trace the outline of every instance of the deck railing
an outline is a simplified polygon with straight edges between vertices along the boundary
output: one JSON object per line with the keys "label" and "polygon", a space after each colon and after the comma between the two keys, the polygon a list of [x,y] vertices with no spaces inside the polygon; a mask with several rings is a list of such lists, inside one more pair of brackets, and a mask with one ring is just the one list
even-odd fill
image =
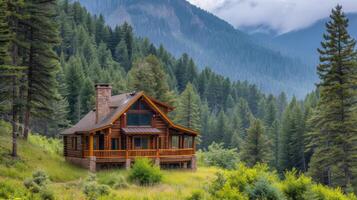
{"label": "deck railing", "polygon": [[[159,157],[181,156],[188,156],[196,154],[193,148],[188,148],[186,149],[147,149],[125,150],[93,150],[93,156],[97,157],[98,158],[126,158],[145,157],[152,157],[150,158]],[[88,149],[83,152],[83,157],[89,157],[90,153]]]}

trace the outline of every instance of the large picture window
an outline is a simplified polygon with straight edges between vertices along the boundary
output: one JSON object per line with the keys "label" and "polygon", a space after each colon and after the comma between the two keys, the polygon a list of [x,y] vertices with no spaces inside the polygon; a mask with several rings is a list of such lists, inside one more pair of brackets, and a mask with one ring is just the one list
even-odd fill
{"label": "large picture window", "polygon": [[179,147],[179,136],[172,136],[171,139],[171,145],[173,149],[178,149]]}
{"label": "large picture window", "polygon": [[149,138],[147,137],[134,137],[134,148],[137,149],[148,149],[149,147]]}
{"label": "large picture window", "polygon": [[114,150],[118,150],[119,148],[119,138],[112,138],[111,141],[111,149]]}
{"label": "large picture window", "polygon": [[193,142],[193,137],[191,136],[185,136],[184,139],[184,148],[193,148],[193,144],[192,146]]}
{"label": "large picture window", "polygon": [[149,126],[151,125],[152,113],[128,113],[127,116],[127,125],[130,126]]}

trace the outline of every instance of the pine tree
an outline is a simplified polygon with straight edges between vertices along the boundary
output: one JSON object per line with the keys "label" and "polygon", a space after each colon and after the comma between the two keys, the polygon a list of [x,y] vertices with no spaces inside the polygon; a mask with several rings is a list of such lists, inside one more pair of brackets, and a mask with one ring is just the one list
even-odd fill
{"label": "pine tree", "polygon": [[55,74],[58,68],[59,64],[57,55],[54,50],[55,45],[59,44],[58,29],[55,18],[56,16],[56,6],[57,8],[56,0],[50,0],[43,2],[35,0],[28,0],[25,4],[30,16],[27,22],[29,31],[26,38],[29,42],[29,47],[27,53],[28,60],[25,64],[28,66],[27,79],[28,77],[26,110],[24,122],[25,125],[24,130],[24,138],[27,138],[29,130],[31,115],[42,116],[47,114],[46,110],[51,110],[51,106],[50,104],[51,100],[55,99],[55,94],[53,91],[56,85]]}
{"label": "pine tree", "polygon": [[249,108],[248,104],[245,100],[241,98],[238,102],[237,106],[235,109],[237,114],[241,121],[242,131],[241,139],[245,139],[247,132],[248,127],[249,129],[250,123],[250,122],[252,115]]}
{"label": "pine tree", "polygon": [[177,107],[175,121],[180,124],[186,127],[196,130],[200,130],[201,126],[200,125],[200,99],[191,83],[187,84],[186,88],[181,94],[179,98],[179,103]]}
{"label": "pine tree", "polygon": [[66,79],[67,89],[68,93],[66,97],[68,101],[69,105],[69,119],[73,122],[77,122],[80,118],[81,112],[81,108],[80,95],[84,78],[83,77],[82,65],[79,58],[75,57],[71,57],[69,61],[68,65],[66,68]]}
{"label": "pine tree", "polygon": [[320,63],[317,68],[320,81],[318,85],[320,93],[320,97],[317,109],[312,121],[314,129],[310,136],[314,138],[312,146],[315,146],[314,153],[311,160],[309,173],[317,180],[329,185],[335,186],[339,186],[346,190],[351,186],[356,187],[355,183],[357,175],[357,161],[356,163],[357,150],[356,146],[357,140],[357,102],[356,100],[357,70],[355,46],[356,42],[352,39],[347,30],[348,24],[348,20],[342,10],[342,6],[338,5],[331,11],[330,20],[326,25],[326,31],[321,47],[318,51],[320,55]]}
{"label": "pine tree", "polygon": [[295,97],[294,97],[288,106],[285,110],[283,115],[281,128],[280,155],[280,170],[290,170],[294,168],[302,171],[306,171],[306,166],[304,144],[304,117],[300,106],[297,101]]}
{"label": "pine tree", "polygon": [[128,53],[127,46],[124,39],[122,39],[116,47],[115,50],[115,57],[116,61],[120,63],[124,68],[127,71],[129,71],[130,67],[130,62]]}
{"label": "pine tree", "polygon": [[267,163],[270,159],[270,148],[269,142],[265,134],[264,128],[262,123],[260,120],[256,119],[252,119],[251,126],[249,127],[247,136],[244,141],[243,144],[241,152],[241,160],[245,162],[248,166],[253,166],[258,163]]}
{"label": "pine tree", "polygon": [[170,104],[173,103],[173,97],[171,92],[170,94],[169,88],[167,82],[167,77],[164,71],[160,62],[155,55],[150,55],[143,59],[139,60],[134,63],[133,68],[129,72],[129,85],[131,89],[138,91],[143,91],[150,96],[159,100]]}
{"label": "pine tree", "polygon": [[5,105],[4,107],[0,106],[1,115],[7,117],[7,112],[9,108],[11,111],[11,119],[7,119],[12,123],[12,156],[17,158],[17,146],[18,124],[19,117],[21,114],[19,111],[22,104],[22,100],[19,96],[19,88],[23,86],[19,80],[24,78],[24,71],[27,68],[18,65],[23,64],[19,62],[19,50],[22,49],[25,44],[22,38],[19,37],[24,35],[24,29],[18,25],[25,18],[22,14],[24,1],[19,0],[15,0],[13,1],[1,1],[0,4],[0,89],[0,101],[1,105]]}

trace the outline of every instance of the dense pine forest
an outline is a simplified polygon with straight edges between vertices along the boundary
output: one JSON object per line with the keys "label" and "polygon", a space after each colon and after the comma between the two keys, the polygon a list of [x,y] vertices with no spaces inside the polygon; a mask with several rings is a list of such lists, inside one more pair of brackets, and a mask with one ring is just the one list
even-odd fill
{"label": "dense pine forest", "polygon": [[[333,10],[319,49],[320,63],[317,68],[320,80],[315,90],[302,99],[287,96],[284,92],[277,96],[266,94],[260,91],[257,86],[246,81],[233,81],[212,71],[209,67],[199,71],[194,60],[186,53],[177,59],[161,45],[157,47],[147,39],[136,36],[128,23],[112,28],[106,24],[103,16],[93,16],[77,2],[59,1],[51,0],[43,2],[34,0],[26,1],[21,0],[9,1],[0,1],[0,115],[2,120],[12,123],[13,150],[12,155],[17,157],[17,137],[27,139],[30,132],[37,132],[48,137],[59,138],[62,130],[73,125],[94,107],[95,83],[111,83],[114,95],[134,91],[142,91],[157,99],[175,106],[175,111],[170,114],[176,122],[190,128],[201,131],[197,147],[204,153],[228,152],[235,158],[252,167],[259,163],[265,163],[270,170],[276,170],[281,178],[286,170],[292,170],[312,176],[315,181],[329,186],[340,187],[345,193],[357,192],[357,150],[355,146],[357,138],[357,54],[355,48],[355,40],[347,33],[348,21],[339,5]],[[222,163],[221,167],[232,168]]]}

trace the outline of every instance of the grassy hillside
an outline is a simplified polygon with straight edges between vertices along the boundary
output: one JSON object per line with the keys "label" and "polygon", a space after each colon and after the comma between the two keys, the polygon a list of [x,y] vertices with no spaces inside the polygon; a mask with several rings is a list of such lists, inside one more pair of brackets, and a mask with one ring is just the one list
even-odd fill
{"label": "grassy hillside", "polygon": [[[260,165],[250,168],[241,163],[232,170],[221,170],[217,168],[200,166],[196,172],[188,170],[162,170],[163,179],[161,183],[153,186],[140,186],[128,181],[129,172],[123,169],[116,169],[97,172],[95,182],[91,182],[88,177],[93,177],[88,171],[66,163],[61,155],[62,146],[59,139],[50,139],[37,135],[30,135],[28,142],[22,140],[18,141],[19,159],[14,159],[10,157],[11,142],[10,125],[1,121],[0,122],[0,199],[40,200],[45,199],[50,200],[54,199],[63,200],[138,200],[166,200],[195,199],[200,200],[213,199],[240,199],[244,200],[255,199],[287,200],[291,199],[304,200],[357,200],[353,194],[344,195],[339,188],[333,189],[314,183],[310,177],[299,175],[294,172],[288,172],[282,181],[275,172],[270,171],[266,165]],[[39,170],[44,171],[49,177],[50,181],[36,193],[28,184],[28,180],[37,181],[31,178],[33,173]],[[97,198],[90,198],[90,194],[85,195],[85,191],[100,191],[100,187],[105,188],[106,193]],[[50,194],[51,198],[47,198],[42,195]],[[206,153],[199,153],[201,157]],[[220,172],[218,176],[215,175]]]}
{"label": "grassy hillside", "polygon": [[[54,192],[56,199],[65,200],[78,200],[85,199],[82,189],[85,178],[89,175],[88,171],[66,163],[61,155],[61,144],[59,140],[51,139],[45,139],[44,137],[36,135],[31,135],[28,142],[19,139],[18,148],[19,158],[14,160],[9,156],[11,147],[11,141],[10,128],[9,124],[0,121],[0,199],[2,199],[2,193],[7,192],[13,188],[14,197],[20,197],[26,194],[26,189],[23,184],[24,180],[29,177],[35,170],[43,170],[49,175],[51,182],[49,185],[49,189]],[[204,187],[212,180],[217,169],[213,168],[200,167],[197,172],[176,170],[163,171],[163,182],[159,185],[148,187],[143,187],[131,184],[124,188],[110,189],[110,199],[176,199],[184,199],[196,190]],[[116,170],[102,171],[97,173],[97,178],[99,183],[111,185],[110,182],[119,178],[128,176],[128,171],[121,169]]]}

